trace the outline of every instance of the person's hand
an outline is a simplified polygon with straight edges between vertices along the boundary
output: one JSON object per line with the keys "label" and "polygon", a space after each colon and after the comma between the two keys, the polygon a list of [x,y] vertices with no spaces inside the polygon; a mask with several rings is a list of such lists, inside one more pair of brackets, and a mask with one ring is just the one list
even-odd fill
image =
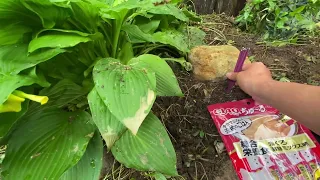
{"label": "person's hand", "polygon": [[245,64],[242,69],[244,71],[238,72],[240,73],[228,72],[226,76],[230,79],[236,81],[236,82],[240,87],[240,88],[248,94],[255,98],[258,94],[259,89],[264,88],[266,84],[268,84],[273,81],[270,70],[262,63],[260,62],[254,62],[256,63],[249,64]]}

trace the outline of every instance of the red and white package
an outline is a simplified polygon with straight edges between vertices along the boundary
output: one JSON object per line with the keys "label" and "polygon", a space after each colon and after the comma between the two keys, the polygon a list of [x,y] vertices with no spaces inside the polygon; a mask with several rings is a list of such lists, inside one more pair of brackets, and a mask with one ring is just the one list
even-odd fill
{"label": "red and white package", "polygon": [[252,98],[239,101],[210,105],[208,109],[219,132],[223,140],[229,155],[240,180],[320,180],[320,146],[313,135],[310,130],[289,117],[280,113],[278,110],[270,106],[256,103]]}

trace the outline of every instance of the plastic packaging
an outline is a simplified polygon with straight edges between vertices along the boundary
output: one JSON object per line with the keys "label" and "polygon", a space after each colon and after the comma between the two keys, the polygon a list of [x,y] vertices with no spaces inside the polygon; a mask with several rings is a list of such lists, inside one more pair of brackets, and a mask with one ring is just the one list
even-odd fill
{"label": "plastic packaging", "polygon": [[320,180],[320,147],[310,130],[289,117],[280,113],[278,110],[270,106],[256,103],[252,98],[239,101],[210,105],[208,109],[219,132],[224,142],[225,146],[240,180]]}

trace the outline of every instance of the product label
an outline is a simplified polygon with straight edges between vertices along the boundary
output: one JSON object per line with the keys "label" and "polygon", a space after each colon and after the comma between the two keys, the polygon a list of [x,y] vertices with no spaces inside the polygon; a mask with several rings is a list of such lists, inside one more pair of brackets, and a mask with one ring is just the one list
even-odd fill
{"label": "product label", "polygon": [[241,132],[246,129],[251,125],[252,121],[249,119],[245,117],[241,117],[239,118],[234,118],[230,119],[223,124],[222,125],[220,129],[222,134],[227,135],[235,134],[239,133],[243,133]]}
{"label": "product label", "polygon": [[320,145],[315,139],[311,131],[291,118],[281,113],[276,109],[270,106],[259,104],[251,99],[246,99],[239,101],[210,105],[208,109],[216,126],[219,131],[240,180],[316,180],[320,180]]}
{"label": "product label", "polygon": [[301,134],[290,137],[282,138],[271,139],[261,140],[256,141],[254,140],[240,140],[239,142],[235,142],[234,144],[234,148],[235,148],[238,155],[241,159],[245,157],[269,154],[277,154],[289,152],[293,152],[314,148],[315,146],[314,142],[311,140],[307,134]]}

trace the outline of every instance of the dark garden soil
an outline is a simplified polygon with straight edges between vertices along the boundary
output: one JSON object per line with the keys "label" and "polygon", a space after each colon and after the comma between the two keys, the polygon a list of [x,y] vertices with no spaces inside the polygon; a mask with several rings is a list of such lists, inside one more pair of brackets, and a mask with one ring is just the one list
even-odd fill
{"label": "dark garden soil", "polygon": [[[162,120],[166,127],[173,143],[177,154],[177,164],[178,172],[184,178],[177,178],[175,179],[218,180],[235,180],[237,179],[230,160],[226,152],[219,154],[215,151],[214,144],[215,141],[221,141],[219,134],[207,110],[207,106],[212,104],[244,99],[250,97],[236,87],[230,94],[225,94],[226,80],[222,79],[215,82],[205,82],[199,81],[193,77],[192,73],[176,68],[175,72],[185,96],[183,97],[162,97],[157,99],[153,109],[154,113]],[[213,45],[229,43],[239,48],[246,47],[251,49],[251,60],[264,62],[272,71],[275,79],[279,79],[284,76],[294,82],[316,84],[320,82],[320,49],[319,40],[312,40],[306,44],[308,45],[279,47],[268,47],[256,43],[260,40],[253,35],[242,33],[232,26],[232,18],[213,16],[208,16],[203,26],[208,35],[206,39],[207,44]],[[146,179],[136,173],[131,172],[127,174],[126,179],[133,177],[137,179]],[[220,35],[222,33],[225,37]]]}

